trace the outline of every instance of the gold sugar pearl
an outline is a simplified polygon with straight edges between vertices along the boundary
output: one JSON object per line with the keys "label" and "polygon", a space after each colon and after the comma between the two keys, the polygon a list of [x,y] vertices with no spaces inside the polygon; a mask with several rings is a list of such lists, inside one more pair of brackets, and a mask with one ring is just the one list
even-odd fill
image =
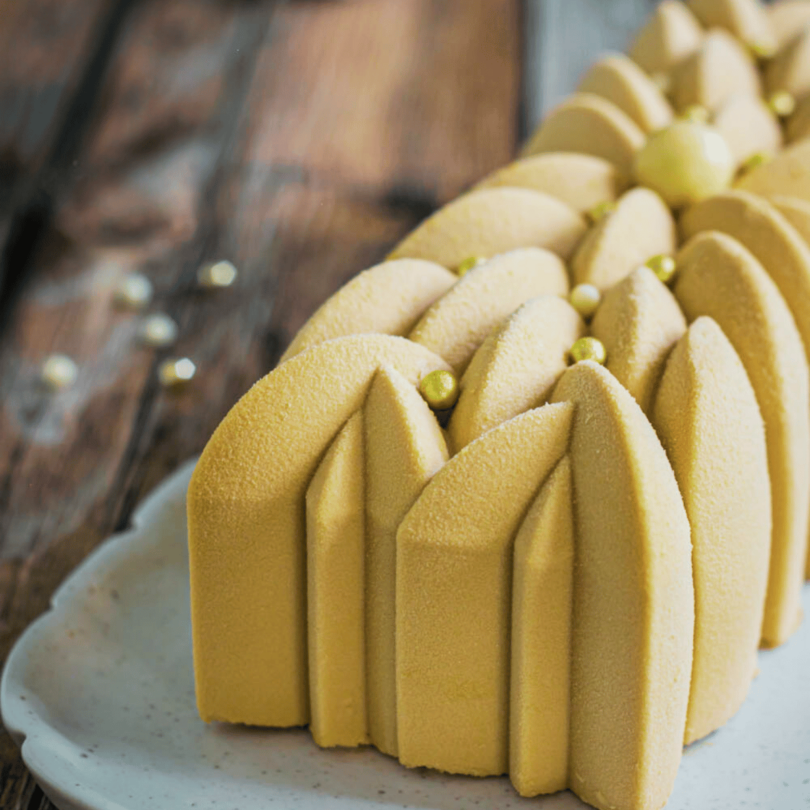
{"label": "gold sugar pearl", "polygon": [[231,261],[223,260],[217,262],[204,265],[198,270],[197,276],[198,284],[202,287],[208,289],[218,289],[230,287],[234,282],[238,275],[238,271]]}
{"label": "gold sugar pearl", "polygon": [[695,123],[705,124],[709,122],[710,118],[710,111],[702,105],[694,104],[685,108],[682,112],[679,117],[685,120]]}
{"label": "gold sugar pearl", "polygon": [[460,277],[464,277],[468,272],[476,267],[486,263],[487,259],[483,257],[474,255],[466,258],[461,262],[459,264],[456,269],[456,274]]}
{"label": "gold sugar pearl", "polygon": [[40,374],[42,382],[54,392],[68,388],[74,384],[78,376],[78,367],[74,360],[68,356],[61,354],[51,354],[43,363]]}
{"label": "gold sugar pearl", "polygon": [[175,321],[169,316],[163,313],[154,313],[145,318],[139,327],[139,336],[142,343],[154,348],[161,348],[171,345],[176,341],[178,334],[178,327]]}
{"label": "gold sugar pearl", "polygon": [[676,261],[672,256],[665,254],[660,254],[650,258],[645,262],[645,266],[652,270],[660,281],[667,285],[671,281],[676,272]]}
{"label": "gold sugar pearl", "polygon": [[793,95],[783,90],[774,92],[768,97],[767,102],[769,109],[777,116],[781,118],[787,118],[795,111],[796,105],[796,101]]}
{"label": "gold sugar pearl", "polygon": [[151,280],[141,273],[131,273],[122,278],[116,289],[114,299],[119,306],[126,309],[139,310],[144,309],[151,301],[153,294],[153,286]]}
{"label": "gold sugar pearl", "polygon": [[602,365],[606,362],[607,356],[606,350],[604,344],[596,338],[592,337],[581,337],[573,345],[570,351],[570,356],[574,363],[585,361],[592,361]]}
{"label": "gold sugar pearl", "polygon": [[164,387],[174,387],[190,381],[196,374],[196,365],[188,358],[176,358],[164,361],[159,365],[158,372],[158,376],[161,383]]}
{"label": "gold sugar pearl", "polygon": [[766,61],[772,59],[776,53],[776,49],[774,45],[768,44],[760,41],[748,43],[748,47],[749,51],[754,58],[759,61]]}
{"label": "gold sugar pearl", "polygon": [[459,394],[459,387],[457,378],[452,372],[444,370],[436,370],[429,373],[421,380],[419,388],[420,393],[431,409],[435,411],[443,411],[448,410],[456,404]]}
{"label": "gold sugar pearl", "polygon": [[593,224],[596,224],[612,213],[616,210],[616,204],[614,201],[606,200],[594,206],[587,212],[587,216]]}
{"label": "gold sugar pearl", "polygon": [[679,118],[667,127],[652,134],[645,144],[637,153],[634,163],[634,175],[636,182],[657,192],[671,208],[677,208],[694,203],[719,193],[729,186],[735,175],[736,163],[728,144],[720,133],[710,126]]}
{"label": "gold sugar pearl", "polygon": [[772,155],[766,152],[758,152],[749,156],[741,165],[739,169],[739,174],[745,174],[761,166],[766,164],[772,160]]}
{"label": "gold sugar pearl", "polygon": [[575,286],[571,291],[569,297],[569,301],[571,305],[579,314],[583,319],[588,320],[595,314],[601,302],[601,293],[598,288],[591,284],[583,283]]}

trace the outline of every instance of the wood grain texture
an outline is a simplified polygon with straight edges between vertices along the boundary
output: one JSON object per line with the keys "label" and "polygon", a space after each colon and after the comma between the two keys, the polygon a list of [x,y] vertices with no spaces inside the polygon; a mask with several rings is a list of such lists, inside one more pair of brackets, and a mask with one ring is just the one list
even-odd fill
{"label": "wood grain texture", "polygon": [[[23,628],[46,607],[51,593],[75,565],[112,532],[125,526],[138,500],[182,461],[200,451],[214,427],[241,393],[273,366],[284,345],[317,305],[356,272],[376,262],[434,206],[510,158],[515,150],[520,68],[519,5],[511,0],[433,3],[426,0],[351,0],[339,3],[275,3],[259,0],[143,0],[135,9],[121,38],[53,225],[39,246],[33,277],[16,306],[0,347],[0,661]],[[199,374],[183,391],[166,391],[156,383],[156,364],[167,355],[140,347],[135,339],[140,316],[111,305],[116,280],[132,269],[148,274],[157,289],[152,311],[167,311],[179,322],[181,338],[172,353],[193,357]],[[31,783],[8,736],[0,738],[0,808],[39,807],[44,800]],[[50,395],[37,383],[41,361],[53,350],[71,354],[81,367],[76,386]],[[230,257],[241,270],[237,285],[226,291],[205,294],[193,282],[200,262],[217,257]]]}
{"label": "wood grain texture", "polygon": [[10,170],[29,171],[38,168],[46,153],[72,92],[76,88],[89,55],[94,34],[113,6],[114,0],[0,0],[0,152],[6,177]]}
{"label": "wood grain texture", "polygon": [[0,329],[5,324],[8,311],[20,287],[62,187],[68,166],[85,131],[83,126],[96,99],[103,72],[119,32],[136,0],[30,0],[0,0],[0,62]]}
{"label": "wood grain texture", "polygon": [[347,3],[292,3],[281,12],[267,85],[275,115],[265,122],[258,146],[263,160],[282,166],[302,166],[321,177],[368,187],[370,194],[402,186],[410,194],[436,203],[448,201],[494,166],[507,162],[512,156],[516,133],[520,67],[519,11],[517,3],[485,1],[465,13],[458,2],[428,2],[424,0],[357,0]]}
{"label": "wood grain texture", "polygon": [[[156,357],[136,344],[137,317],[110,306],[115,280],[129,269],[166,265],[176,276],[166,285],[155,279],[161,304],[170,305],[176,282],[191,265],[183,246],[195,232],[195,226],[180,225],[189,210],[203,208],[204,192],[234,139],[237,119],[270,18],[269,9],[254,4],[201,2],[192,10],[186,2],[182,25],[198,34],[187,39],[189,62],[178,59],[173,69],[185,72],[190,90],[195,87],[193,46],[222,36],[230,64],[220,66],[223,79],[207,119],[201,120],[192,139],[185,133],[130,158],[131,177],[122,175],[121,184],[146,212],[151,194],[153,212],[143,220],[141,238],[99,239],[104,229],[80,228],[68,238],[55,229],[45,239],[34,278],[18,305],[0,352],[0,387],[4,396],[0,418],[1,510],[6,523],[0,568],[0,658],[4,658],[12,641],[29,620],[47,607],[48,598],[60,581],[105,535],[126,522],[136,497],[131,494],[137,483],[154,484],[168,469],[157,464],[152,474],[135,474],[130,464],[143,431],[161,410],[160,391],[154,383]],[[123,39],[104,92],[106,105],[117,111],[128,84],[119,78],[131,61],[143,61],[144,39],[160,51],[164,40],[151,34],[161,30],[169,2],[154,0],[140,4],[138,14]],[[51,396],[38,385],[38,369],[43,357],[52,350],[72,354],[81,365],[80,380],[71,391]],[[23,807],[27,778],[10,740],[5,735],[0,742],[0,782],[4,787],[3,807]],[[91,177],[100,174],[109,153],[96,147],[105,120],[103,112],[77,159]],[[194,149],[206,159],[167,175],[172,159],[157,159],[162,151],[180,161]],[[199,21],[225,6],[230,18],[216,33],[201,27]],[[155,78],[151,90],[140,97],[139,107],[165,103]],[[82,177],[76,178],[64,208],[81,199]],[[100,212],[90,223],[108,218],[108,199],[99,198]],[[139,138],[134,124],[128,129],[133,142],[149,143],[149,137]],[[173,405],[179,414],[190,405],[181,395]],[[172,205],[197,194],[192,208]],[[155,77],[166,64],[155,58]],[[146,109],[136,120],[151,121]],[[170,205],[165,205],[165,190],[171,190]],[[231,53],[241,50],[243,57],[233,61]],[[205,135],[206,151],[196,146]],[[123,207],[117,213],[125,221]]]}

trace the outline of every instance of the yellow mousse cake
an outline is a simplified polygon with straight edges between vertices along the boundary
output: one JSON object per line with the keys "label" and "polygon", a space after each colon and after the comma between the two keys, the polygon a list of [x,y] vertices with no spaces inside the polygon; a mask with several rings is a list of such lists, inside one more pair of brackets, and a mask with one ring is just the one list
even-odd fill
{"label": "yellow mousse cake", "polygon": [[361,273],[321,306],[290,344],[280,363],[236,404],[206,445],[189,487],[188,514],[196,694],[202,720],[283,727],[308,725],[319,746],[373,746],[408,765],[479,776],[507,774],[523,797],[569,789],[600,810],[656,810],[667,804],[685,745],[721,727],[740,708],[756,670],[757,649],[784,643],[799,625],[810,513],[810,98],[810,0],[788,0],[766,7],[753,0],[663,0],[625,55],[609,53],[589,69],[576,93],[549,113],[519,158],[428,218],[380,264]]}

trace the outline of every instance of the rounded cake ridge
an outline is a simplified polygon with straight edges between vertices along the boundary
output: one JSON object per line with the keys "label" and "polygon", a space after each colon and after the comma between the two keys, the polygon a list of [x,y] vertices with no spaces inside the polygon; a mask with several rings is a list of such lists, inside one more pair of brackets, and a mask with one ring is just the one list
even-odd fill
{"label": "rounded cake ridge", "polygon": [[309,724],[320,746],[372,744],[409,766],[478,775],[508,774],[521,796],[571,789],[599,809],[641,810],[666,804],[685,744],[723,726],[743,702],[755,672],[757,648],[783,643],[796,628],[805,569],[810,501],[810,40],[787,18],[810,22],[810,0],[795,18],[783,2],[768,10],[756,0],[663,0],[637,36],[628,56],[610,54],[593,65],[574,94],[549,112],[518,157],[415,227],[382,263],[358,275],[321,306],[294,338],[278,366],[230,412],[209,443],[191,485],[188,506],[197,701],[203,718],[277,726]]}

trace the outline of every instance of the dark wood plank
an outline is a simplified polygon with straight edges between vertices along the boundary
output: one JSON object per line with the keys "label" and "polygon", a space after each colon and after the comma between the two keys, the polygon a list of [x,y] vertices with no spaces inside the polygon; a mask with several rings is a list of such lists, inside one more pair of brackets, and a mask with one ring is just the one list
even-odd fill
{"label": "dark wood plank", "polygon": [[481,2],[477,9],[461,14],[458,2],[437,3],[426,0],[357,0],[347,3],[292,3],[280,13],[277,43],[266,79],[275,115],[264,124],[260,148],[262,160],[281,165],[303,166],[312,173],[368,187],[372,193],[399,184],[415,195],[440,202],[450,199],[493,167],[509,161],[516,138],[520,64],[518,3]]}
{"label": "dark wood plank", "polygon": [[27,3],[2,0],[0,18],[5,25],[0,27],[0,328],[7,319],[7,312],[27,274],[37,244],[46,227],[83,131],[118,33],[136,0],[33,0]]}
{"label": "dark wood plank", "polygon": [[5,183],[18,172],[32,173],[41,166],[60,123],[60,119],[79,81],[93,47],[93,38],[117,0],[3,0],[0,4],[0,152]]}
{"label": "dark wood plank", "polygon": [[[172,469],[199,449],[236,398],[273,365],[287,340],[319,302],[360,269],[376,262],[439,200],[443,200],[511,156],[515,149],[520,49],[518,2],[371,2],[276,4],[207,0],[145,0],[131,20],[100,102],[98,119],[80,155],[77,174],[36,263],[36,277],[19,302],[0,354],[0,661],[24,626],[46,607],[52,590],[95,545],[128,521],[135,503]],[[174,350],[200,364],[198,377],[183,391],[165,391],[156,383],[155,368],[161,356],[133,343],[139,317],[111,307],[113,283],[128,268],[150,275],[157,289],[154,308],[170,312],[180,324],[181,338]],[[38,389],[36,376],[44,355],[57,350],[73,355],[81,366],[75,388],[53,395]],[[21,806],[30,785],[8,738],[0,738],[0,785],[0,808]],[[220,256],[232,258],[240,269],[239,282],[227,292],[203,293],[193,287],[199,263]],[[464,109],[447,91],[451,86],[464,97]]]}
{"label": "dark wood plank", "polygon": [[[134,199],[133,218],[141,211],[141,229],[116,238],[102,227],[111,197],[98,194],[98,214],[68,237],[54,229],[39,256],[34,281],[21,298],[0,352],[0,388],[4,392],[0,424],[0,453],[3,468],[0,500],[5,526],[0,565],[0,660],[4,660],[12,641],[34,615],[46,609],[51,593],[68,572],[121,520],[114,494],[123,485],[132,444],[158,391],[154,385],[155,355],[134,343],[137,317],[111,307],[112,287],[123,272],[162,262],[183,262],[179,249],[197,229],[182,218],[198,215],[209,182],[232,142],[236,122],[270,18],[270,4],[151,0],[141,3],[119,51],[95,132],[78,158],[81,168],[64,208],[79,207],[85,190],[83,178],[106,178],[109,150],[97,148],[105,123],[104,106],[117,116],[127,109],[134,117],[126,133],[140,147],[127,146],[132,157],[120,177],[121,198]],[[149,105],[167,104],[166,95],[174,92],[176,107],[185,100],[161,75],[168,71],[184,75],[189,92],[204,84],[213,97],[192,134],[179,128],[156,145],[149,134]],[[0,736],[0,807],[27,807],[30,782],[9,737]],[[37,384],[38,370],[43,357],[54,350],[69,353],[81,364],[82,374],[72,391],[51,396]],[[133,64],[153,64],[146,94],[126,105]],[[186,45],[175,49],[174,62],[168,67],[165,55],[167,25]],[[162,285],[158,274],[156,281],[160,303],[168,303],[172,285]],[[167,24],[167,7],[174,4],[182,13]],[[204,48],[218,45],[219,67]],[[210,84],[210,70],[220,73],[216,86]],[[144,53],[144,42],[151,43],[153,54]],[[119,207],[121,222],[131,218]]]}

